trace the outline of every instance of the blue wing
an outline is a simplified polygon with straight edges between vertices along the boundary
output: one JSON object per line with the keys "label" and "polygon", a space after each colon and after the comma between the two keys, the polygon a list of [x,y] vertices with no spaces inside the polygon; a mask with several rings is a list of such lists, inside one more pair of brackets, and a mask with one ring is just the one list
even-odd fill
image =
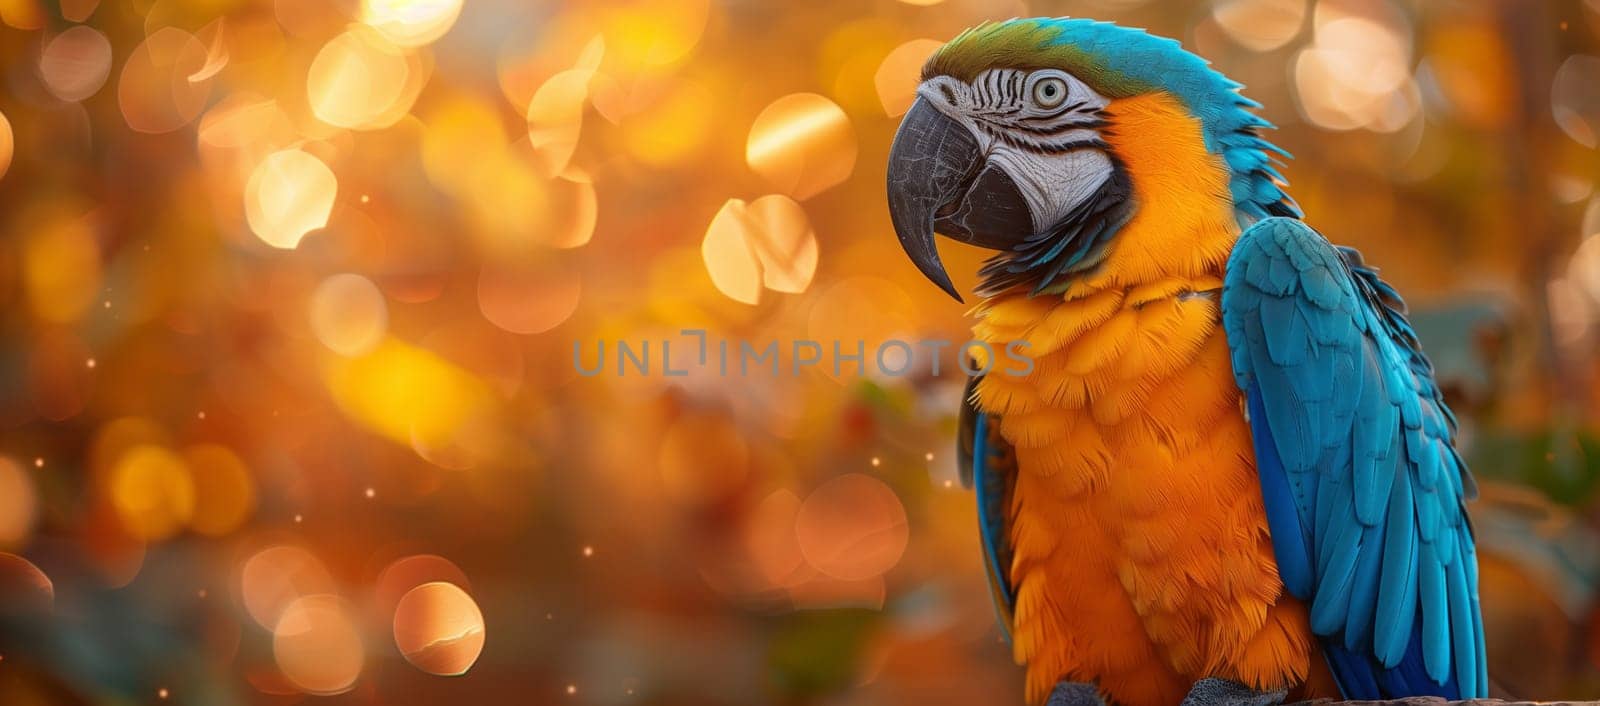
{"label": "blue wing", "polygon": [[1473,533],[1462,504],[1476,493],[1470,474],[1453,447],[1455,419],[1446,407],[1396,293],[1349,248],[1337,248],[1297,219],[1268,217],[1245,230],[1231,254],[1222,295],[1223,318],[1237,384],[1246,395],[1256,458],[1278,569],[1288,592],[1309,604],[1311,625],[1346,698],[1363,700],[1421,695],[1479,699],[1488,693]]}
{"label": "blue wing", "polygon": [[976,387],[982,376],[969,378],[965,393],[958,437],[958,462],[963,484],[975,491],[984,563],[1002,634],[1009,640],[1015,596],[1009,577],[1012,557],[1006,508],[1008,504],[1016,470],[1014,453],[998,433],[994,417],[977,411],[973,401]]}

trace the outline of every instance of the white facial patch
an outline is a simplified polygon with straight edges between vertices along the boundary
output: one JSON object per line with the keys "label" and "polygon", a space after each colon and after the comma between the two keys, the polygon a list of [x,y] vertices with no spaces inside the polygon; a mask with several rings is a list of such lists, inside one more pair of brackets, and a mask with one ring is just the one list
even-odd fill
{"label": "white facial patch", "polygon": [[980,74],[970,83],[947,76],[933,77],[919,86],[918,93],[946,115],[969,128],[989,162],[1001,167],[1018,187],[1029,206],[1036,233],[1052,227],[1093,194],[1113,175],[1113,163],[1097,129],[1103,126],[1102,111],[1110,101],[1070,74],[1057,70],[990,69]]}
{"label": "white facial patch", "polygon": [[1013,179],[1029,206],[1036,234],[1058,223],[1099,189],[1112,175],[1113,166],[1109,156],[1100,149],[1085,149],[1061,154],[1045,155],[1023,149],[1002,147],[991,152],[989,160],[1003,169]]}

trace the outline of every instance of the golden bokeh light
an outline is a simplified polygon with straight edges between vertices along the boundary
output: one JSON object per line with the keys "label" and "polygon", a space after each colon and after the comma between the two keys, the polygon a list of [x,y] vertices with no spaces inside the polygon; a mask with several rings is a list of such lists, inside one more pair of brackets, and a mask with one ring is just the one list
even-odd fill
{"label": "golden bokeh light", "polygon": [[85,22],[99,5],[99,0],[60,0],[61,13],[64,19],[73,22]]}
{"label": "golden bokeh light", "polygon": [[274,100],[247,93],[235,93],[224,99],[207,111],[200,121],[196,135],[202,144],[222,148],[239,148],[268,141],[274,137],[287,138],[292,128],[286,115]]}
{"label": "golden bokeh light", "polygon": [[276,101],[253,93],[241,91],[231,94],[208,109],[198,122],[197,143],[200,159],[208,171],[225,177],[215,186],[235,194],[246,185],[251,174],[268,156],[297,142],[299,137],[289,117]]}
{"label": "golden bokeh light", "polygon": [[409,445],[416,441],[432,447],[459,441],[477,431],[466,427],[470,424],[481,424],[492,410],[492,394],[486,385],[467,372],[429,351],[389,338],[364,355],[352,358],[337,357],[327,362],[324,373],[329,390],[343,411],[356,422],[401,444]]}
{"label": "golden bokeh light", "polygon": [[360,676],[366,656],[359,629],[344,601],[333,594],[314,594],[298,598],[288,605],[274,627],[272,644],[274,658],[282,675],[303,692],[314,695],[334,695],[350,690]]}
{"label": "golden bokeh light", "polygon": [[593,236],[599,213],[599,206],[593,181],[588,175],[573,167],[568,167],[564,174],[553,179],[547,184],[548,210],[544,215],[545,222],[541,227],[541,233],[550,247],[566,249],[576,248],[587,244]]}
{"label": "golden bokeh light", "polygon": [[52,610],[55,596],[54,585],[47,575],[29,560],[18,555],[0,551],[0,616],[46,613]]}
{"label": "golden bokeh light", "polygon": [[711,140],[715,125],[712,121],[705,120],[703,113],[705,106],[714,103],[716,94],[698,80],[679,83],[667,96],[628,116],[624,122],[623,140],[630,153],[644,163],[660,167],[670,167],[703,154],[706,143]]}
{"label": "golden bokeh light", "polygon": [[553,329],[571,317],[579,305],[582,291],[582,280],[576,271],[553,262],[532,266],[484,266],[480,272],[477,284],[478,307],[485,319],[505,331],[521,334],[539,334]]}
{"label": "golden bokeh light", "polygon": [[0,457],[0,549],[16,549],[25,544],[32,532],[38,516],[38,502],[35,485],[27,469],[21,464],[8,457]]}
{"label": "golden bokeh light", "polygon": [[1573,55],[1565,59],[1556,71],[1551,90],[1552,113],[1557,124],[1573,140],[1590,149],[1596,148],[1600,137],[1600,57],[1585,55]]}
{"label": "golden bokeh light", "polygon": [[[1582,290],[1593,304],[1585,309],[1595,309],[1600,314],[1600,224],[1591,224],[1585,223],[1587,232],[1568,262],[1566,279],[1574,286]],[[1591,203],[1589,210],[1592,216],[1597,210],[1596,205],[1600,203],[1600,198]],[[1598,229],[1592,231],[1587,228],[1592,225]]]}
{"label": "golden bokeh light", "polygon": [[422,86],[422,81],[413,79],[411,62],[406,54],[383,35],[365,27],[358,26],[329,40],[312,61],[307,78],[307,96],[312,111],[317,118],[328,124],[349,129],[372,129],[388,127],[400,119],[410,108]]}
{"label": "golden bokeh light", "polygon": [[90,217],[65,214],[55,214],[41,217],[42,222],[35,225],[22,235],[23,277],[24,290],[35,313],[44,320],[65,323],[78,320],[95,301],[102,280],[101,253],[93,222]]}
{"label": "golden bokeh light", "polygon": [[0,111],[0,178],[4,177],[10,166],[14,154],[15,140],[11,125],[4,113]]}
{"label": "golden bokeh light", "polygon": [[168,443],[168,434],[162,426],[147,417],[130,416],[118,418],[104,424],[98,429],[89,448],[89,460],[93,473],[106,476],[130,449],[141,445],[164,445]]}
{"label": "golden bokeh light", "polygon": [[705,31],[711,10],[711,0],[625,0],[604,10],[602,23],[608,54],[630,73],[654,73],[678,64],[691,52]]}
{"label": "golden bokeh light", "polygon": [[595,72],[585,69],[570,69],[553,75],[538,88],[528,106],[526,113],[529,142],[537,156],[537,162],[545,176],[554,176],[566,169],[577,146],[588,95],[588,85]]}
{"label": "golden bokeh light", "polygon": [[193,35],[174,27],[162,27],[146,38],[129,56],[124,63],[118,86],[118,102],[125,121],[134,130],[147,133],[164,133],[177,130],[196,118],[207,103],[211,89],[212,80],[189,81],[205,68],[209,49]]}
{"label": "golden bokeh light", "polygon": [[219,18],[201,29],[195,37],[208,45],[204,62],[200,68],[184,79],[191,83],[206,81],[214,77],[228,65],[230,58],[224,20]]}
{"label": "golden bokeh light", "polygon": [[743,539],[746,551],[766,582],[774,586],[788,586],[795,582],[806,561],[799,547],[795,524],[803,501],[789,489],[779,489],[771,493],[757,506],[746,522]]}
{"label": "golden bokeh light", "polygon": [[244,561],[240,570],[240,598],[251,618],[263,628],[272,629],[290,604],[301,597],[326,593],[333,590],[333,580],[322,563],[306,549],[291,545],[273,545],[260,550]]}
{"label": "golden bokeh light", "polygon": [[782,97],[767,106],[757,117],[751,127],[746,147],[746,161],[751,168],[767,180],[774,189],[801,201],[842,182],[849,177],[854,167],[858,150],[855,133],[848,117],[838,105],[825,97],[811,93],[797,93]]}
{"label": "golden bokeh light", "polygon": [[176,534],[192,519],[196,503],[196,493],[189,469],[182,458],[168,449],[154,445],[140,445],[127,450],[111,471],[107,483],[110,499],[126,530],[134,536],[147,540],[161,540]]}
{"label": "golden bokeh light", "polygon": [[916,96],[916,89],[920,82],[920,71],[923,64],[944,43],[937,40],[924,38],[911,40],[896,47],[885,57],[874,74],[874,86],[885,113],[890,117],[897,117],[908,111]]}
{"label": "golden bokeh light", "polygon": [[268,155],[251,173],[245,189],[245,213],[250,229],[264,242],[276,248],[294,249],[305,235],[326,225],[337,195],[338,183],[332,171],[318,158],[300,149],[287,149]]}
{"label": "golden bokeh light", "polygon": [[93,95],[103,86],[110,72],[112,61],[112,47],[104,34],[88,26],[78,25],[68,29],[48,41],[41,53],[39,61],[39,74],[47,89],[60,100],[71,102],[81,101]]}
{"label": "golden bokeh light", "polygon": [[436,554],[416,554],[399,558],[387,565],[378,576],[374,584],[375,610],[386,620],[391,616],[402,598],[415,587],[432,582],[448,582],[470,591],[471,585],[463,571],[450,560]]}
{"label": "golden bokeh light", "polygon": [[37,30],[44,27],[46,18],[38,0],[0,0],[0,22],[18,30]]}
{"label": "golden bokeh light", "polygon": [[605,54],[605,39],[603,34],[597,34],[591,19],[573,11],[552,16],[535,32],[517,32],[507,39],[498,57],[496,76],[502,92],[511,105],[527,106],[537,89],[547,78],[567,69],[598,70]]}
{"label": "golden bokeh light", "polygon": [[481,190],[486,162],[504,159],[508,141],[499,115],[491,106],[462,96],[445,99],[432,104],[423,117],[424,130],[421,147],[423,165],[430,180],[444,190],[459,197]]}
{"label": "golden bokeh light", "polygon": [[[527,359],[523,351],[520,337],[504,331],[486,321],[470,317],[465,317],[442,325],[427,334],[420,342],[423,347],[438,354],[493,386],[500,396],[506,398],[515,396],[528,378]],[[539,380],[549,380],[540,375]]]}
{"label": "golden bokeh light", "polygon": [[1308,14],[1308,0],[1223,0],[1212,5],[1212,17],[1231,39],[1249,49],[1262,52],[1274,50],[1287,44],[1300,34]]}
{"label": "golden bokeh light", "polygon": [[663,435],[658,461],[665,491],[671,499],[689,506],[704,506],[726,497],[741,487],[749,473],[750,455],[748,444],[735,423],[722,415],[697,415],[684,416],[672,424]]}
{"label": "golden bokeh light", "polygon": [[484,646],[486,634],[484,619],[479,607],[467,593],[454,583],[440,581],[421,584],[408,591],[397,604],[392,624],[395,643],[408,662],[425,673],[443,676],[454,676],[465,674],[477,660]]}
{"label": "golden bokeh light", "polygon": [[905,550],[910,536],[904,507],[894,491],[878,479],[863,474],[851,473],[833,478],[817,488],[805,499],[797,514],[796,527],[800,548],[808,562],[819,571],[837,579],[857,581],[877,577],[896,566]]}
{"label": "golden bokeh light", "polygon": [[324,38],[335,34],[352,20],[351,11],[356,9],[354,2],[329,2],[325,0],[272,0],[273,14],[280,25],[292,35],[303,38]]}
{"label": "golden bokeh light", "polygon": [[714,217],[702,241],[701,252],[706,268],[718,290],[733,299],[749,304],[758,304],[762,287],[778,292],[797,293],[805,291],[814,275],[819,255],[817,240],[803,208],[791,198],[781,195],[767,195],[747,204],[740,199],[730,199]]}
{"label": "golden bokeh light", "polygon": [[255,487],[248,467],[230,448],[217,444],[196,444],[185,449],[184,458],[189,470],[195,497],[194,511],[189,520],[189,527],[195,531],[208,536],[224,536],[239,528],[249,518],[255,507]]}
{"label": "golden bokeh light", "polygon": [[415,47],[434,42],[444,35],[454,24],[462,8],[462,0],[362,0],[360,10],[360,20],[380,32],[393,44],[403,47]]}
{"label": "golden bokeh light", "polygon": [[1315,125],[1332,130],[1371,129],[1384,132],[1395,132],[1420,113],[1420,101],[1411,99],[1417,94],[1411,75],[1411,30],[1403,14],[1387,3],[1357,3],[1343,0],[1317,3],[1312,44],[1295,57],[1292,73],[1297,103],[1303,116]]}
{"label": "golden bokeh light", "polygon": [[376,284],[361,275],[343,272],[324,279],[312,294],[309,310],[309,319],[313,333],[324,346],[343,356],[357,356],[370,352],[383,338],[388,328],[388,312],[386,300]]}

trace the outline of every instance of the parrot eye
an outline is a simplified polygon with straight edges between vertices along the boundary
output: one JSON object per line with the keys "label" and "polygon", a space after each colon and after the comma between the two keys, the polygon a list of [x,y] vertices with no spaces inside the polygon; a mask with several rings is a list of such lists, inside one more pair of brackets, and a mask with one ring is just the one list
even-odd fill
{"label": "parrot eye", "polygon": [[1036,81],[1031,92],[1033,100],[1039,107],[1048,109],[1060,106],[1068,96],[1068,87],[1065,81],[1060,78],[1051,76]]}

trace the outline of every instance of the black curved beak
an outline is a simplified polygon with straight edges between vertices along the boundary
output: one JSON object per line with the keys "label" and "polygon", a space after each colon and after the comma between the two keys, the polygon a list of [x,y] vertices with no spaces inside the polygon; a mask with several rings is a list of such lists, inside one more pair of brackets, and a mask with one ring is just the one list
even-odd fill
{"label": "black curved beak", "polygon": [[1007,250],[1036,231],[1029,207],[1014,181],[999,166],[989,163],[972,131],[940,111],[925,98],[919,97],[904,117],[890,151],[888,169],[888,202],[893,225],[904,250],[923,274],[958,301],[962,301],[938,255],[934,238],[935,230],[943,235],[991,249]]}

